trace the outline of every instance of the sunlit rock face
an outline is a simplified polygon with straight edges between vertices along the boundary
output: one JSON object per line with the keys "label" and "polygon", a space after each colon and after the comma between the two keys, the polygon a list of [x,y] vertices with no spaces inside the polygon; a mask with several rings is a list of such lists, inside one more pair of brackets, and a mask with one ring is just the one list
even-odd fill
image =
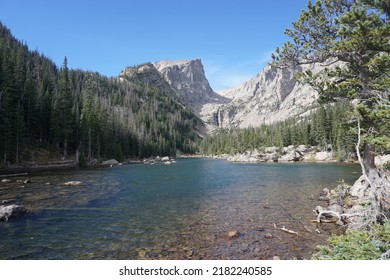
{"label": "sunlit rock face", "polygon": [[233,89],[223,91],[219,93],[232,101],[219,107],[216,113],[217,126],[222,127],[256,127],[262,124],[268,124],[284,120],[292,116],[300,115],[305,113],[315,106],[318,95],[310,86],[298,83],[293,77],[298,73],[309,69],[314,73],[319,71],[321,67],[314,65],[307,65],[293,68],[281,69],[268,66],[254,78]]}
{"label": "sunlit rock face", "polygon": [[217,128],[244,127],[257,127],[263,124],[269,124],[295,116],[304,115],[317,105],[318,94],[309,86],[298,83],[293,77],[298,73],[310,69],[314,74],[324,68],[314,64],[282,69],[268,66],[256,76],[237,87],[216,93],[211,87],[205,73],[204,68],[200,59],[193,60],[167,60],[139,65],[132,67],[128,67],[120,74],[129,77],[137,75],[137,79],[154,86],[158,88],[167,95],[175,97],[185,106],[193,111],[205,124],[207,128],[206,132],[210,132]]}

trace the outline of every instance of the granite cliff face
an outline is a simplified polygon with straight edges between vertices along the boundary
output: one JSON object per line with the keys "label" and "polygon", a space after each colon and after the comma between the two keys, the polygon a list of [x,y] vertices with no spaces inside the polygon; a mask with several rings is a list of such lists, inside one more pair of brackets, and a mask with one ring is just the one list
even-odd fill
{"label": "granite cliff face", "polygon": [[202,63],[200,59],[195,60],[165,61],[144,64],[133,67],[128,67],[120,74],[129,77],[137,76],[138,80],[157,87],[165,94],[176,98],[185,106],[192,109],[195,114],[203,120],[209,132],[218,127],[228,128],[233,127],[256,127],[262,124],[268,124],[284,120],[290,117],[303,114],[307,112],[316,105],[317,94],[310,86],[299,84],[294,78],[295,74],[309,69],[316,74],[321,68],[317,65],[309,65],[288,69],[279,69],[268,66],[255,77],[235,88],[216,93],[212,89],[206,77]]}
{"label": "granite cliff face", "polygon": [[177,98],[180,100],[181,96],[178,92],[173,89],[169,84],[162,76],[158,70],[156,69],[152,63],[147,63],[139,65],[125,68],[119,75],[121,77],[125,77],[130,80],[133,79],[141,82],[145,84],[153,86],[159,89],[163,94]]}
{"label": "granite cliff face", "polygon": [[295,68],[287,69],[279,69],[268,66],[260,73],[255,77],[244,83],[238,87],[220,92],[220,94],[232,100],[227,104],[221,105],[215,113],[216,125],[220,127],[256,127],[262,124],[268,124],[284,120],[290,117],[303,114],[315,106],[318,95],[310,86],[299,84],[294,78],[295,74],[309,69],[315,73],[321,68],[315,65],[304,66],[300,66]]}
{"label": "granite cliff face", "polygon": [[194,59],[196,60],[166,61],[168,60],[152,63],[156,68],[175,91],[180,95],[180,99],[183,104],[191,108],[196,115],[202,119],[205,124],[208,131],[212,131],[215,127],[215,113],[221,105],[226,104],[230,101],[230,99],[222,96],[213,91],[205,75],[204,68],[200,59]]}
{"label": "granite cliff face", "polygon": [[120,77],[126,77],[131,79],[133,77],[142,82],[158,88],[165,94],[176,98],[185,106],[192,109],[196,116],[203,120],[206,125],[208,132],[215,127],[214,115],[220,106],[228,103],[230,99],[222,96],[213,91],[206,77],[202,63],[199,58],[194,60],[185,60],[171,61],[167,60],[151,63],[146,63],[138,66],[128,67],[121,72]]}

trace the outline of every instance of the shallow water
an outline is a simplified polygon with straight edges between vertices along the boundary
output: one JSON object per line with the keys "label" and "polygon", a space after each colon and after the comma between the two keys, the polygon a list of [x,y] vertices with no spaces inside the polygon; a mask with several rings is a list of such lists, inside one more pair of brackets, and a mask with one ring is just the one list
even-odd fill
{"label": "shallow water", "polygon": [[[33,182],[28,184],[16,183],[13,177],[13,183],[0,183],[0,200],[12,200],[27,207],[29,213],[21,218],[0,223],[0,259],[272,259],[273,255],[285,259],[298,259],[309,258],[316,250],[316,245],[325,243],[326,238],[333,232],[333,228],[320,228],[321,234],[313,233],[317,226],[309,221],[315,218],[312,210],[322,202],[310,199],[312,194],[316,198],[323,187],[334,188],[339,180],[343,179],[350,184],[358,177],[359,167],[355,165],[307,163],[234,164],[222,160],[200,159],[183,159],[172,165],[127,165],[111,168],[38,172],[27,177]],[[84,186],[61,186],[70,179],[83,181]],[[241,233],[238,238],[232,239],[227,238],[228,231],[237,230]],[[299,233],[294,235],[275,229],[274,223],[277,228],[285,227]],[[273,238],[264,237],[269,232]]]}

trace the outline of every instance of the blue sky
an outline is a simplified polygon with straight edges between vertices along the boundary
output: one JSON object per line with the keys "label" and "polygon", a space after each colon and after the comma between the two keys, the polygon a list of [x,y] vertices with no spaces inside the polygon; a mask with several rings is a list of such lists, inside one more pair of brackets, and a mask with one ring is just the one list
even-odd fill
{"label": "blue sky", "polygon": [[57,65],[61,65],[65,55],[68,59],[69,67],[95,71],[108,76],[116,76],[127,66],[131,66],[151,61],[165,60],[202,59],[207,77],[214,90],[220,90],[236,86],[258,74],[266,64],[271,52],[289,38],[284,35],[284,30],[296,21],[302,9],[306,8],[307,0],[198,0],[194,1],[178,0],[153,1],[149,0],[112,0],[108,1],[92,0],[68,0],[64,1],[44,0],[0,0],[0,21],[7,26],[18,39],[26,42],[31,50],[37,50],[52,59]]}

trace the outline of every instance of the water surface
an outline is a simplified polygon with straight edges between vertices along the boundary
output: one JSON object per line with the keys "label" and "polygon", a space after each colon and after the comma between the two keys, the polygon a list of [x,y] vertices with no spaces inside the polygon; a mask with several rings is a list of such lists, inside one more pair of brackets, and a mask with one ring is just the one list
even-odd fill
{"label": "water surface", "polygon": [[[0,185],[0,200],[12,200],[26,207],[30,213],[19,219],[0,223],[0,259],[272,259],[273,255],[285,259],[296,259],[309,258],[316,249],[316,244],[323,244],[332,231],[326,228],[320,228],[320,235],[313,231],[318,227],[310,221],[315,218],[313,208],[321,203],[315,199],[324,187],[333,188],[341,178],[350,184],[358,177],[359,167],[355,165],[307,163],[293,163],[234,164],[222,160],[202,159],[183,159],[172,165],[127,165],[110,168],[78,170],[48,171],[30,175],[31,184],[16,183],[13,177],[13,183]],[[69,180],[81,180],[84,186],[62,186]],[[228,231],[239,230],[240,236],[234,239],[227,238]],[[275,228],[285,227],[298,232],[298,235],[291,235]],[[269,232],[273,238],[264,237]]]}

